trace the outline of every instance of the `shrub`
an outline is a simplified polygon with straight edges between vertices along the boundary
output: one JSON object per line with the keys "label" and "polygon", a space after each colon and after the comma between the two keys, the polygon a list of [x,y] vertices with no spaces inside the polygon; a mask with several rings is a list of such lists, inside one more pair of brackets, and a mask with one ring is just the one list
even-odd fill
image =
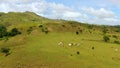
{"label": "shrub", "polygon": [[65,27],[64,23],[62,26],[63,27]]}
{"label": "shrub", "polygon": [[93,51],[95,48],[96,47],[92,47]]}
{"label": "shrub", "polygon": [[77,52],[78,56],[80,53],[78,50]]}
{"label": "shrub", "polygon": [[0,38],[2,38],[7,35],[7,30],[5,26],[1,25],[0,26]]}
{"label": "shrub", "polygon": [[112,35],[112,37],[117,39],[118,37],[116,35]]}
{"label": "shrub", "polygon": [[91,29],[90,31],[89,29],[89,33],[92,33]]}
{"label": "shrub", "polygon": [[69,56],[74,56],[72,54]]}
{"label": "shrub", "polygon": [[3,15],[1,14],[0,14],[1,17]]}
{"label": "shrub", "polygon": [[84,31],[81,29],[78,31],[82,33]]}
{"label": "shrub", "polygon": [[105,35],[104,37],[103,35],[103,40],[106,42],[110,41],[110,38],[109,37]]}
{"label": "shrub", "polygon": [[43,33],[44,32],[46,33],[44,34],[48,34],[49,31],[48,28],[43,28],[41,29]]}
{"label": "shrub", "polygon": [[34,22],[37,20],[35,19],[31,20]]}
{"label": "shrub", "polygon": [[115,39],[114,43],[119,44],[120,44],[120,41],[116,40]]}
{"label": "shrub", "polygon": [[111,37],[111,35],[106,35],[109,37]]}
{"label": "shrub", "polygon": [[88,29],[93,29],[94,25],[87,25]]}
{"label": "shrub", "polygon": [[107,27],[105,26],[103,26],[102,29],[103,34],[106,34],[108,31]]}
{"label": "shrub", "polygon": [[78,33],[80,32],[76,31],[76,35],[80,34]]}
{"label": "shrub", "polygon": [[28,28],[27,32],[29,35],[33,30],[32,26],[31,28],[30,26],[29,29]]}
{"label": "shrub", "polygon": [[49,31],[45,31],[45,34],[48,34]]}
{"label": "shrub", "polygon": [[22,33],[20,31],[19,32],[17,28],[13,28],[10,32],[7,32],[7,28],[5,26],[1,25],[0,26],[0,38],[12,36],[14,36]]}
{"label": "shrub", "polygon": [[45,34],[49,34],[47,33],[49,32],[47,28],[44,30]]}
{"label": "shrub", "polygon": [[10,48],[3,47],[5,48],[1,48],[1,52],[5,54],[5,56],[8,56],[10,53]]}
{"label": "shrub", "polygon": [[43,27],[43,25],[39,25],[39,28]]}
{"label": "shrub", "polygon": [[115,32],[120,32],[120,30],[115,30]]}
{"label": "shrub", "polygon": [[44,32],[44,28],[42,28],[41,31]]}
{"label": "shrub", "polygon": [[13,28],[10,32],[9,34],[10,36],[14,36],[22,33],[20,31],[19,32],[17,28]]}

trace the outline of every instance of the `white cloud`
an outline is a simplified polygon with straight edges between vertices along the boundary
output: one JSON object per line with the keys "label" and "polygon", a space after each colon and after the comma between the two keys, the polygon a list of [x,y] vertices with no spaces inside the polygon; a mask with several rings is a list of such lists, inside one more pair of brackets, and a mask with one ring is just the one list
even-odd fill
{"label": "white cloud", "polygon": [[115,18],[106,18],[102,19],[98,18],[91,18],[93,19],[90,18],[86,20],[88,22],[92,24],[95,24],[104,25],[102,24],[107,25],[119,25],[120,24],[120,20]]}
{"label": "white cloud", "polygon": [[53,2],[51,3],[52,2],[47,2],[44,0],[0,0],[0,11],[3,12],[10,12],[11,11],[18,12],[31,11],[43,16],[47,16],[46,17],[57,19],[55,18],[68,19],[74,19],[79,17],[83,17],[85,16],[81,14],[81,13],[74,10],[69,7],[62,4],[57,4]]}
{"label": "white cloud", "polygon": [[[0,3],[27,3],[34,2],[34,0],[0,0]],[[37,2],[40,1],[44,1],[42,0],[36,0]]]}
{"label": "white cloud", "polygon": [[73,11],[73,9],[71,9],[71,8],[66,6],[62,4],[50,3],[49,2],[49,7],[53,9],[54,10],[61,12],[66,11],[66,10],[69,11]]}
{"label": "white cloud", "polygon": [[82,14],[78,12],[72,12],[68,11],[64,13],[63,16],[63,17],[67,17],[70,18],[68,17],[73,18],[77,18],[81,16],[82,16]]}
{"label": "white cloud", "polygon": [[[90,7],[86,8],[83,8],[81,12],[81,10],[79,11],[77,11],[73,8],[67,6],[63,4],[60,4],[52,2],[48,2],[44,0],[0,0],[0,12],[9,12],[11,11],[18,12],[31,11],[43,16],[54,19],[59,19],[57,18],[62,19],[71,20],[75,20],[83,22],[93,23],[96,24],[94,23],[101,24],[120,24],[117,22],[120,22],[119,18],[116,18],[118,17],[114,14],[115,13],[111,11],[104,8],[96,9],[95,9],[91,7],[89,8]],[[92,18],[88,15],[90,15],[94,18]]]}
{"label": "white cloud", "polygon": [[78,20],[76,19],[81,17],[82,18],[87,18],[87,16],[83,14],[79,13],[81,12],[75,11],[76,10],[72,9],[71,8],[66,6],[62,4],[50,3],[49,4],[49,8],[51,9],[50,14],[51,15],[46,15],[46,16],[51,18],[52,16],[53,19],[57,19],[57,18],[61,19],[72,20]]}
{"label": "white cloud", "polygon": [[109,18],[116,17],[114,13],[114,12],[107,10],[103,8],[101,8],[97,10],[91,7],[89,8],[90,7],[86,8],[83,8],[82,10],[87,13],[92,15],[93,16],[100,18]]}
{"label": "white cloud", "polygon": [[47,9],[48,5],[47,7],[47,2],[43,0],[39,0],[32,2],[34,0],[21,0],[23,1],[19,0],[3,0],[5,1],[1,0],[0,1],[0,11],[3,12],[11,12],[9,11],[19,12],[30,11],[41,14],[45,12],[44,11]]}
{"label": "white cloud", "polygon": [[120,0],[107,0],[109,1],[113,4],[119,7],[120,7]]}
{"label": "white cloud", "polygon": [[87,14],[88,14],[88,16],[89,18],[84,21],[94,24],[96,23],[97,24],[104,24],[109,25],[107,24],[112,25],[116,25],[120,24],[120,20],[119,19],[115,14],[115,13],[111,11],[104,8],[96,9],[95,9],[91,7],[86,7],[88,8],[82,8],[83,12]]}

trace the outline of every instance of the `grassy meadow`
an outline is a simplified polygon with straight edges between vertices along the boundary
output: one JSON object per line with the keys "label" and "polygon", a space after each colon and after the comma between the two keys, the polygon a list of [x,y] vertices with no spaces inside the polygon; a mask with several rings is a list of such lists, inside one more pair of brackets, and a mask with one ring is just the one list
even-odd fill
{"label": "grassy meadow", "polygon": [[[115,39],[116,40],[120,41],[120,36],[119,32],[116,32],[114,31],[118,29],[114,27],[107,26],[108,32],[105,34],[108,35],[110,39],[109,42],[105,42],[103,39],[104,34],[103,34],[101,26],[94,25],[93,24],[91,29],[90,26],[92,25],[86,24],[84,24],[72,21],[56,20],[52,20],[41,17],[38,16],[33,13],[28,12],[22,13],[11,13],[13,12],[6,14],[2,16],[0,16],[1,20],[0,23],[4,24],[7,28],[8,31],[15,27],[22,32],[22,34],[14,36],[15,37],[8,37],[8,40],[2,39],[0,41],[0,48],[6,47],[10,48],[10,55],[6,56],[5,55],[4,53],[0,52],[0,68],[119,68],[120,66],[120,44],[118,43],[114,43]],[[70,43],[75,43],[76,45],[69,46]],[[59,41],[63,43],[63,45],[58,45]],[[14,17],[13,19],[11,18],[10,20],[8,16]],[[79,34],[75,34],[77,30]],[[117,38],[116,38],[112,36],[117,36]],[[31,20],[34,18],[36,20]],[[81,31],[79,33],[79,30],[83,30]],[[13,16],[17,15],[16,16],[16,17]],[[27,30],[30,29],[30,31]],[[23,15],[25,14],[26,16]],[[30,18],[28,17],[31,16]],[[15,18],[18,17],[17,19]],[[45,31],[47,30],[48,32]],[[79,47],[78,45],[79,43]]]}

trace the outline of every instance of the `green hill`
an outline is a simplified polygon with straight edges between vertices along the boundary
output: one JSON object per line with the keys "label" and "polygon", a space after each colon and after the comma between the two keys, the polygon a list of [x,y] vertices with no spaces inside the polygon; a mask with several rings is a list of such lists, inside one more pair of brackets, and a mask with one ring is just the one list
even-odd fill
{"label": "green hill", "polygon": [[[0,68],[119,68],[120,66],[120,34],[119,32],[120,26],[111,26],[99,25],[87,24],[74,21],[59,20],[55,20],[46,18],[39,16],[34,13],[30,12],[22,12],[24,13],[17,12],[2,13],[2,11],[0,14],[0,35],[1,34],[5,32],[7,33],[1,37],[0,40]],[[11,35],[11,33],[13,34],[17,32],[17,30],[22,33],[19,34]],[[3,31],[3,26],[2,28],[3,25],[5,29]],[[14,27],[15,28],[17,29],[15,31]]]}

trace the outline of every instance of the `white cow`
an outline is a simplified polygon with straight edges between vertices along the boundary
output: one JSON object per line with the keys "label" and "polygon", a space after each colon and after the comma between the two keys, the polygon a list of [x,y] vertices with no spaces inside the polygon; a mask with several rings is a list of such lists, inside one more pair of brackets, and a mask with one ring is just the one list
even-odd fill
{"label": "white cow", "polygon": [[64,45],[63,42],[59,42],[58,44],[59,46],[63,46]]}
{"label": "white cow", "polygon": [[68,46],[72,46],[73,44],[74,43],[69,43]]}
{"label": "white cow", "polygon": [[118,50],[116,47],[115,51],[117,52]]}
{"label": "white cow", "polygon": [[77,45],[78,46],[80,46],[79,42]]}

